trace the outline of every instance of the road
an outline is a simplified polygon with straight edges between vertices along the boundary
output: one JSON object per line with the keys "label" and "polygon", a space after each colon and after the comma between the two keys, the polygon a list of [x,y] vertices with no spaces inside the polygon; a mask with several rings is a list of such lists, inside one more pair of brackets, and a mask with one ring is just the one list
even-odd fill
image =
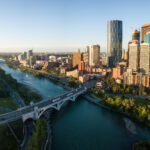
{"label": "road", "polygon": [[17,104],[19,108],[20,106],[20,108],[25,106],[25,104],[23,100],[16,91],[11,88],[6,81],[2,80],[5,85],[6,85],[10,95],[15,101]]}
{"label": "road", "polygon": [[30,106],[26,106],[18,109],[19,110],[14,111],[4,114],[0,115],[0,124],[8,122],[14,121],[18,119],[21,119],[24,114],[27,114],[34,111],[34,109],[36,106],[39,110],[43,108],[44,107],[49,106],[53,106],[57,104],[63,100],[67,99],[67,100],[75,95],[79,95],[86,91],[86,89],[90,88],[94,85],[92,84],[94,83],[90,82],[87,84],[83,84],[85,85],[77,89],[73,90],[61,95],[56,97],[56,98],[47,99],[40,102],[34,104]]}
{"label": "road", "polygon": [[13,111],[13,110],[8,108],[2,107],[0,107],[0,111],[9,112]]}

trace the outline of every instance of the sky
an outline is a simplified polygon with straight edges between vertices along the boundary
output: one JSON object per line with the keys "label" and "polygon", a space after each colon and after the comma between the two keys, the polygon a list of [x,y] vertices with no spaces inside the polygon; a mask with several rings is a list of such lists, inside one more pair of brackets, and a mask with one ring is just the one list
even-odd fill
{"label": "sky", "polygon": [[29,49],[33,49],[33,51],[58,52],[65,52],[76,51],[79,47],[82,51],[88,45],[99,44],[101,48],[101,51],[105,51],[107,48],[107,21],[112,20],[123,20],[123,48],[127,49],[127,44],[131,37],[131,32],[135,29],[140,29],[142,25],[146,23],[150,23],[150,13],[149,8],[150,4],[150,0],[0,0],[0,52],[18,52],[25,51]]}

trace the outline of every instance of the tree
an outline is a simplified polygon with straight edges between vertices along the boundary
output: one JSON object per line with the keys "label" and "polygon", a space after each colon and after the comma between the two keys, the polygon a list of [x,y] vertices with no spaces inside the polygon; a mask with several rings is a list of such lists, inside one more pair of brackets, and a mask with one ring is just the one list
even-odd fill
{"label": "tree", "polygon": [[138,116],[140,121],[144,121],[145,117],[146,119],[147,113],[146,106],[144,106],[140,105],[140,107],[139,105],[137,109],[138,111]]}
{"label": "tree", "polygon": [[43,143],[46,138],[46,127],[45,123],[42,119],[38,119],[40,120],[37,120],[35,128],[33,132],[33,134],[27,145],[26,149],[24,150],[41,150]]}

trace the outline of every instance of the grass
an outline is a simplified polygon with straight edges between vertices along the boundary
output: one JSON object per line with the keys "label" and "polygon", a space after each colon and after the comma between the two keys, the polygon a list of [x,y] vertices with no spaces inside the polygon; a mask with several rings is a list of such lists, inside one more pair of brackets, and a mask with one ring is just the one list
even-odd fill
{"label": "grass", "polygon": [[150,104],[150,100],[142,99],[138,98],[134,98],[135,100],[136,105],[137,104],[141,104],[146,105]]}
{"label": "grass", "polygon": [[37,72],[48,74],[48,72],[44,70],[40,70]]}
{"label": "grass", "polygon": [[[20,148],[19,143],[18,145],[14,137],[10,131],[10,130],[7,125],[8,124],[2,124],[4,125],[0,125],[0,150],[20,150]],[[17,121],[9,123],[10,127],[11,126],[19,140],[22,141],[23,139],[23,125],[22,120],[17,120]]]}
{"label": "grass", "polygon": [[17,109],[17,105],[15,101],[10,97],[6,97],[8,98],[0,98],[0,107],[10,108],[11,109],[16,110]]}

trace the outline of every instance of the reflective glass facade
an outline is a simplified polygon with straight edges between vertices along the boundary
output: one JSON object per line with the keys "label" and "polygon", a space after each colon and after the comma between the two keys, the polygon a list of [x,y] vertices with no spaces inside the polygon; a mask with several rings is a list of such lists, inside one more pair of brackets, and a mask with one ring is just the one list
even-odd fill
{"label": "reflective glass facade", "polygon": [[122,21],[116,20],[111,20],[113,21],[108,21],[107,24],[107,48],[108,64],[111,68],[112,67],[116,66],[119,61],[121,60],[122,54]]}
{"label": "reflective glass facade", "polygon": [[150,45],[150,33],[149,33],[145,35],[144,38],[144,43],[149,43]]}

